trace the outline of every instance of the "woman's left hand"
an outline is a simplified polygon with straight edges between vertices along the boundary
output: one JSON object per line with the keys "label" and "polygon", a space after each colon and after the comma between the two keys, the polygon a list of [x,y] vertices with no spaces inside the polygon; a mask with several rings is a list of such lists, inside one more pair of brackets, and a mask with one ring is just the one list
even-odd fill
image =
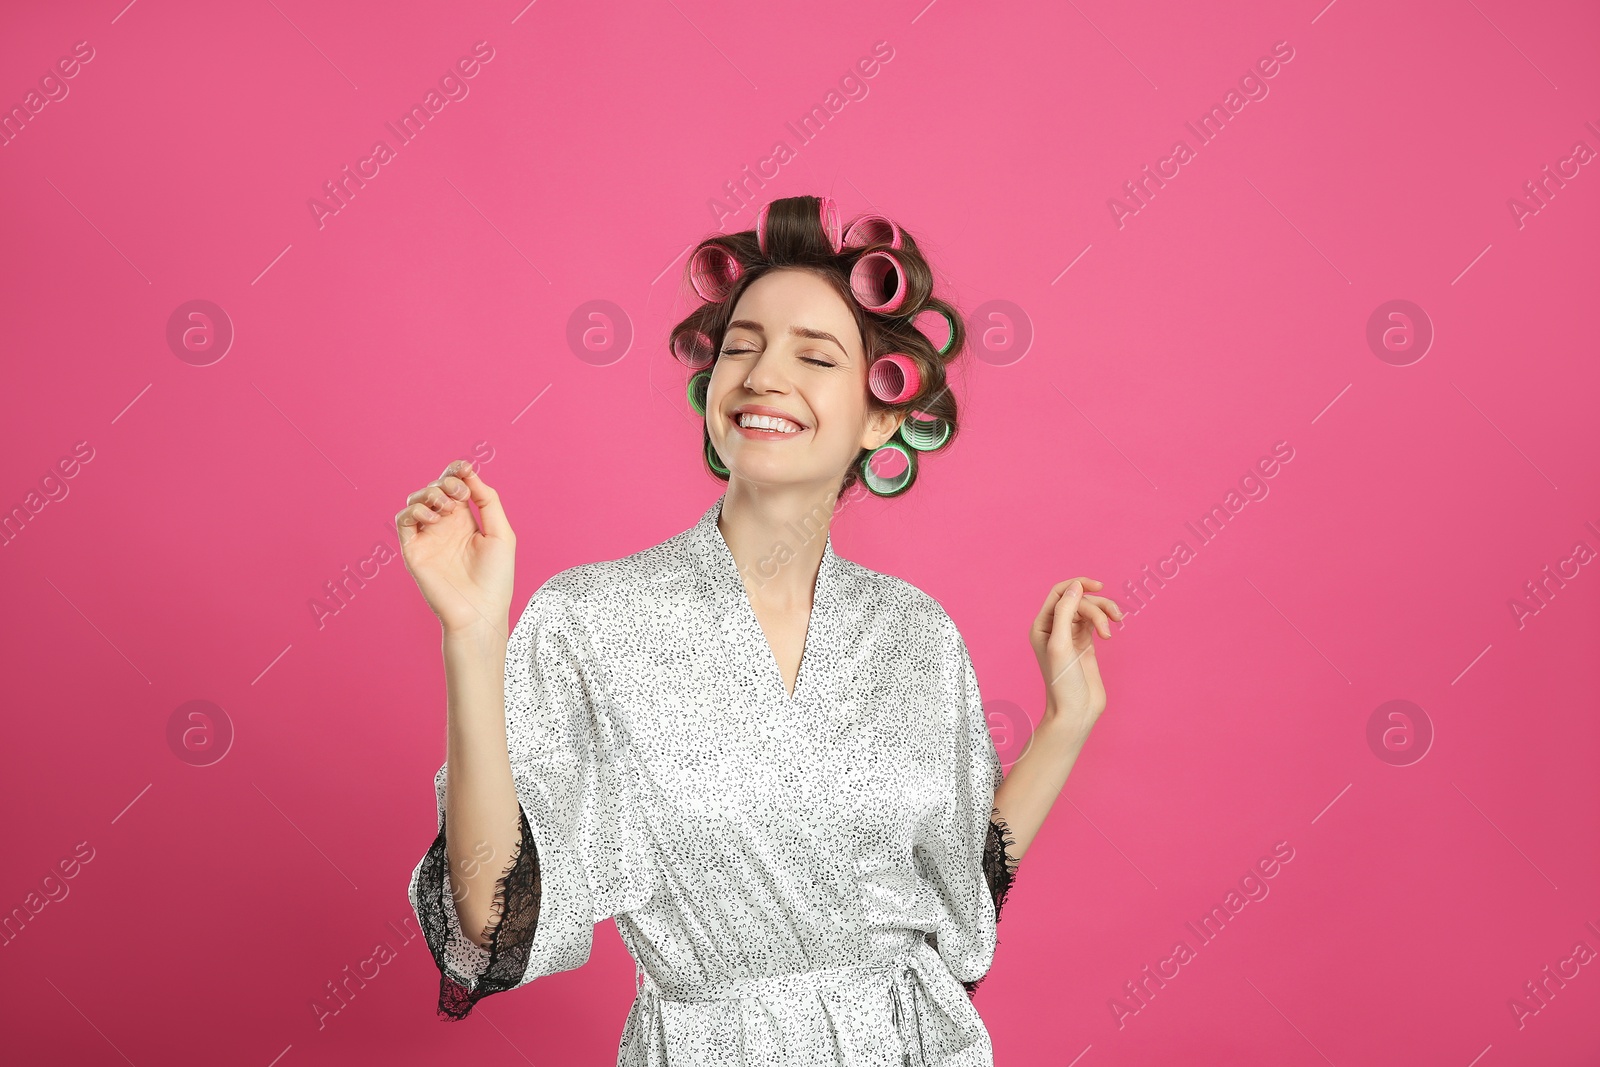
{"label": "woman's left hand", "polygon": [[1103,588],[1102,581],[1081,577],[1059,583],[1052,588],[1031,628],[1030,639],[1046,685],[1045,723],[1057,722],[1080,741],[1085,739],[1108,703],[1096,660],[1094,644],[1095,631],[1108,640],[1111,636],[1111,619],[1121,621],[1125,613],[1110,599],[1091,592]]}

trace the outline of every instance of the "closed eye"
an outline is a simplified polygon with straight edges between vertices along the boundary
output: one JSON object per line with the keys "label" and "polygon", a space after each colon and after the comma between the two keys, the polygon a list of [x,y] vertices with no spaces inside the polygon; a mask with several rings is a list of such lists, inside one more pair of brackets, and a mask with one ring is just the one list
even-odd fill
{"label": "closed eye", "polygon": [[[837,366],[830,361],[810,357],[801,357],[801,361],[821,367],[831,368]],[[727,348],[722,350],[721,355],[726,356],[752,354],[759,350],[753,349],[747,349]]]}

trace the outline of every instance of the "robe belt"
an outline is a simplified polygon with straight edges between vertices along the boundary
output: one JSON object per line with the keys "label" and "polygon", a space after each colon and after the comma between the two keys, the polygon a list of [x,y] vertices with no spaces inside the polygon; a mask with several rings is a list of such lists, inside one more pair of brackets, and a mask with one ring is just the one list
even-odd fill
{"label": "robe belt", "polygon": [[641,964],[636,967],[636,992],[651,994],[663,1000],[682,1002],[792,997],[863,979],[882,981],[890,994],[893,1020],[905,1051],[902,1063],[908,1067],[925,1067],[918,993],[920,981],[912,962],[918,950],[907,948],[894,957],[867,964],[844,965],[763,976],[742,977],[680,991],[662,988]]}

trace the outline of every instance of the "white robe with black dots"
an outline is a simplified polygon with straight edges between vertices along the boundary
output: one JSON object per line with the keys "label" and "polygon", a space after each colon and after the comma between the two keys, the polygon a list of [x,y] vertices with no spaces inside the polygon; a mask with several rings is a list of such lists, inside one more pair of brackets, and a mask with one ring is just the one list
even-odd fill
{"label": "white robe with black dots", "polygon": [[[522,817],[519,854],[498,886],[489,950],[464,936],[445,871],[445,766],[435,776],[439,834],[411,877],[410,897],[441,974],[440,1013],[461,1019],[480,998],[586,962],[596,922],[612,917],[637,965],[637,994],[621,1035],[618,1067],[793,1065],[993,1065],[990,1036],[969,997],[996,952],[998,908],[1014,874],[993,796],[1002,776],[966,644],[938,602],[908,583],[841,558],[826,541],[796,687],[789,694],[718,523],[720,497],[692,528],[624,559],[576,566],[552,576],[531,597],[509,639],[505,678],[508,748]],[[781,548],[750,575],[753,583],[783,564]]]}

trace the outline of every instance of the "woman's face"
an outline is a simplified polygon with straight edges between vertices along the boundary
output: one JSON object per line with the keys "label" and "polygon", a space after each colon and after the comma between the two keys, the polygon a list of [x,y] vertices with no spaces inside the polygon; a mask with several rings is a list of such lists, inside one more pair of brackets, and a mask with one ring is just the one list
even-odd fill
{"label": "woman's face", "polygon": [[736,303],[710,381],[706,407],[710,440],[733,477],[764,485],[815,485],[826,490],[834,490],[862,448],[875,448],[884,443],[900,424],[898,415],[869,408],[865,346],[850,308],[828,282],[806,270],[784,269],[769,272],[748,287]]}

